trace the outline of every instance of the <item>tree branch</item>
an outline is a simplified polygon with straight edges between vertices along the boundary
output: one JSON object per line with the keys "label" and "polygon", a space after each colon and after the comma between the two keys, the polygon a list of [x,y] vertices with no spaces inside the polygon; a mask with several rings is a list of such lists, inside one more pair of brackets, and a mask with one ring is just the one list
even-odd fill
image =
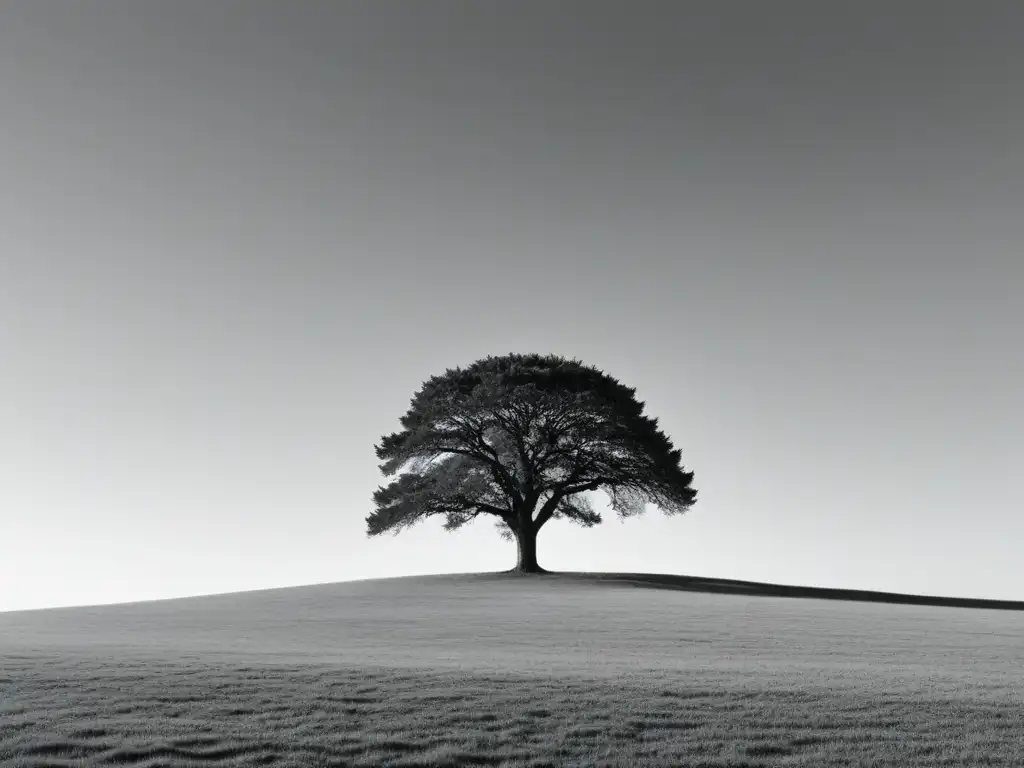
{"label": "tree branch", "polygon": [[503,519],[507,519],[511,516],[509,510],[493,505],[480,502],[469,502],[475,507],[477,511],[491,514],[499,517]]}
{"label": "tree branch", "polygon": [[581,492],[598,490],[601,486],[609,484],[612,482],[611,478],[602,477],[598,477],[594,479],[577,485],[567,485],[560,489],[560,496],[569,496]]}
{"label": "tree branch", "polygon": [[552,517],[556,508],[563,498],[563,494],[555,493],[547,500],[541,508],[536,518],[533,523],[535,533]]}
{"label": "tree branch", "polygon": [[445,446],[435,446],[435,450],[441,452],[467,456],[481,462],[489,468],[495,480],[506,492],[512,500],[521,503],[521,497],[514,481],[501,463],[475,450]]}
{"label": "tree branch", "polygon": [[598,477],[586,482],[571,485],[567,482],[556,487],[551,496],[541,508],[534,522],[535,530],[539,530],[553,515],[563,498],[582,492],[598,490],[602,486],[613,482],[610,478]]}

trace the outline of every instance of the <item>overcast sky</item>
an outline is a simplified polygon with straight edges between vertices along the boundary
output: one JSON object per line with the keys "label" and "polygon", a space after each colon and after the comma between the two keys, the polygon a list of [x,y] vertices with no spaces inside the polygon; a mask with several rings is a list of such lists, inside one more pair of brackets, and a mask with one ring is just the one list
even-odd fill
{"label": "overcast sky", "polygon": [[423,379],[491,353],[536,352],[578,357],[635,387],[695,472],[700,501],[687,516],[610,520],[590,531],[555,521],[541,532],[538,558],[547,569],[664,572],[811,585],[1024,600],[1024,344],[1024,9],[1019,2],[895,3],[392,2],[0,0],[0,610],[121,601],[394,575],[510,569],[516,552],[486,521],[448,535],[437,521],[369,541],[364,526],[380,476],[372,445],[394,429]]}

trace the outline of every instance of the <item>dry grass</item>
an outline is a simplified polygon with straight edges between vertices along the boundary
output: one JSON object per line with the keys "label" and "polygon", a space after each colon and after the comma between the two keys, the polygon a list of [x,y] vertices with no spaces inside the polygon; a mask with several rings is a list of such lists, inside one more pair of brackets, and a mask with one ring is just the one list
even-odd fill
{"label": "dry grass", "polygon": [[1021,613],[673,592],[554,577],[523,579],[466,576],[387,580],[103,608],[0,614],[0,762],[4,767],[103,765],[175,766],[252,765],[339,766],[938,766],[1019,765],[1024,763],[1024,617]]}

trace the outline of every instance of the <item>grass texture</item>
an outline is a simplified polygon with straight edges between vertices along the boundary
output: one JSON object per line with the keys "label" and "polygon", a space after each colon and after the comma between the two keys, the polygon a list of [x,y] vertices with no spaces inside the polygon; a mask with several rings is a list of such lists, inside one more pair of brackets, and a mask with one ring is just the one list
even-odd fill
{"label": "grass texture", "polygon": [[468,574],[367,581],[113,606],[0,613],[0,766],[15,768],[73,766],[487,766],[719,766],[1014,766],[1024,764],[1024,612],[712,592],[669,588],[638,576]]}

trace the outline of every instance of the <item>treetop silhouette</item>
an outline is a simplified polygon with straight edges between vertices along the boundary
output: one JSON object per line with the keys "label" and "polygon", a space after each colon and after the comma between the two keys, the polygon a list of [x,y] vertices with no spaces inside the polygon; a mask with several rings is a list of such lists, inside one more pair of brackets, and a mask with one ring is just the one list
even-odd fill
{"label": "treetop silhouette", "polygon": [[670,515],[684,513],[697,501],[692,474],[681,467],[681,454],[635,396],[635,391],[595,367],[554,355],[511,354],[484,358],[467,367],[451,369],[427,380],[413,397],[408,411],[401,419],[402,430],[383,437],[375,450],[384,476],[396,478],[373,494],[376,509],[366,519],[370,537],[389,531],[396,533],[430,516],[444,515],[446,530],[455,530],[481,515],[494,516],[502,536],[518,541],[518,572],[540,572],[535,544],[538,532],[552,518],[566,519],[588,528],[602,521],[584,493],[603,489],[620,518],[642,514],[649,503]]}

